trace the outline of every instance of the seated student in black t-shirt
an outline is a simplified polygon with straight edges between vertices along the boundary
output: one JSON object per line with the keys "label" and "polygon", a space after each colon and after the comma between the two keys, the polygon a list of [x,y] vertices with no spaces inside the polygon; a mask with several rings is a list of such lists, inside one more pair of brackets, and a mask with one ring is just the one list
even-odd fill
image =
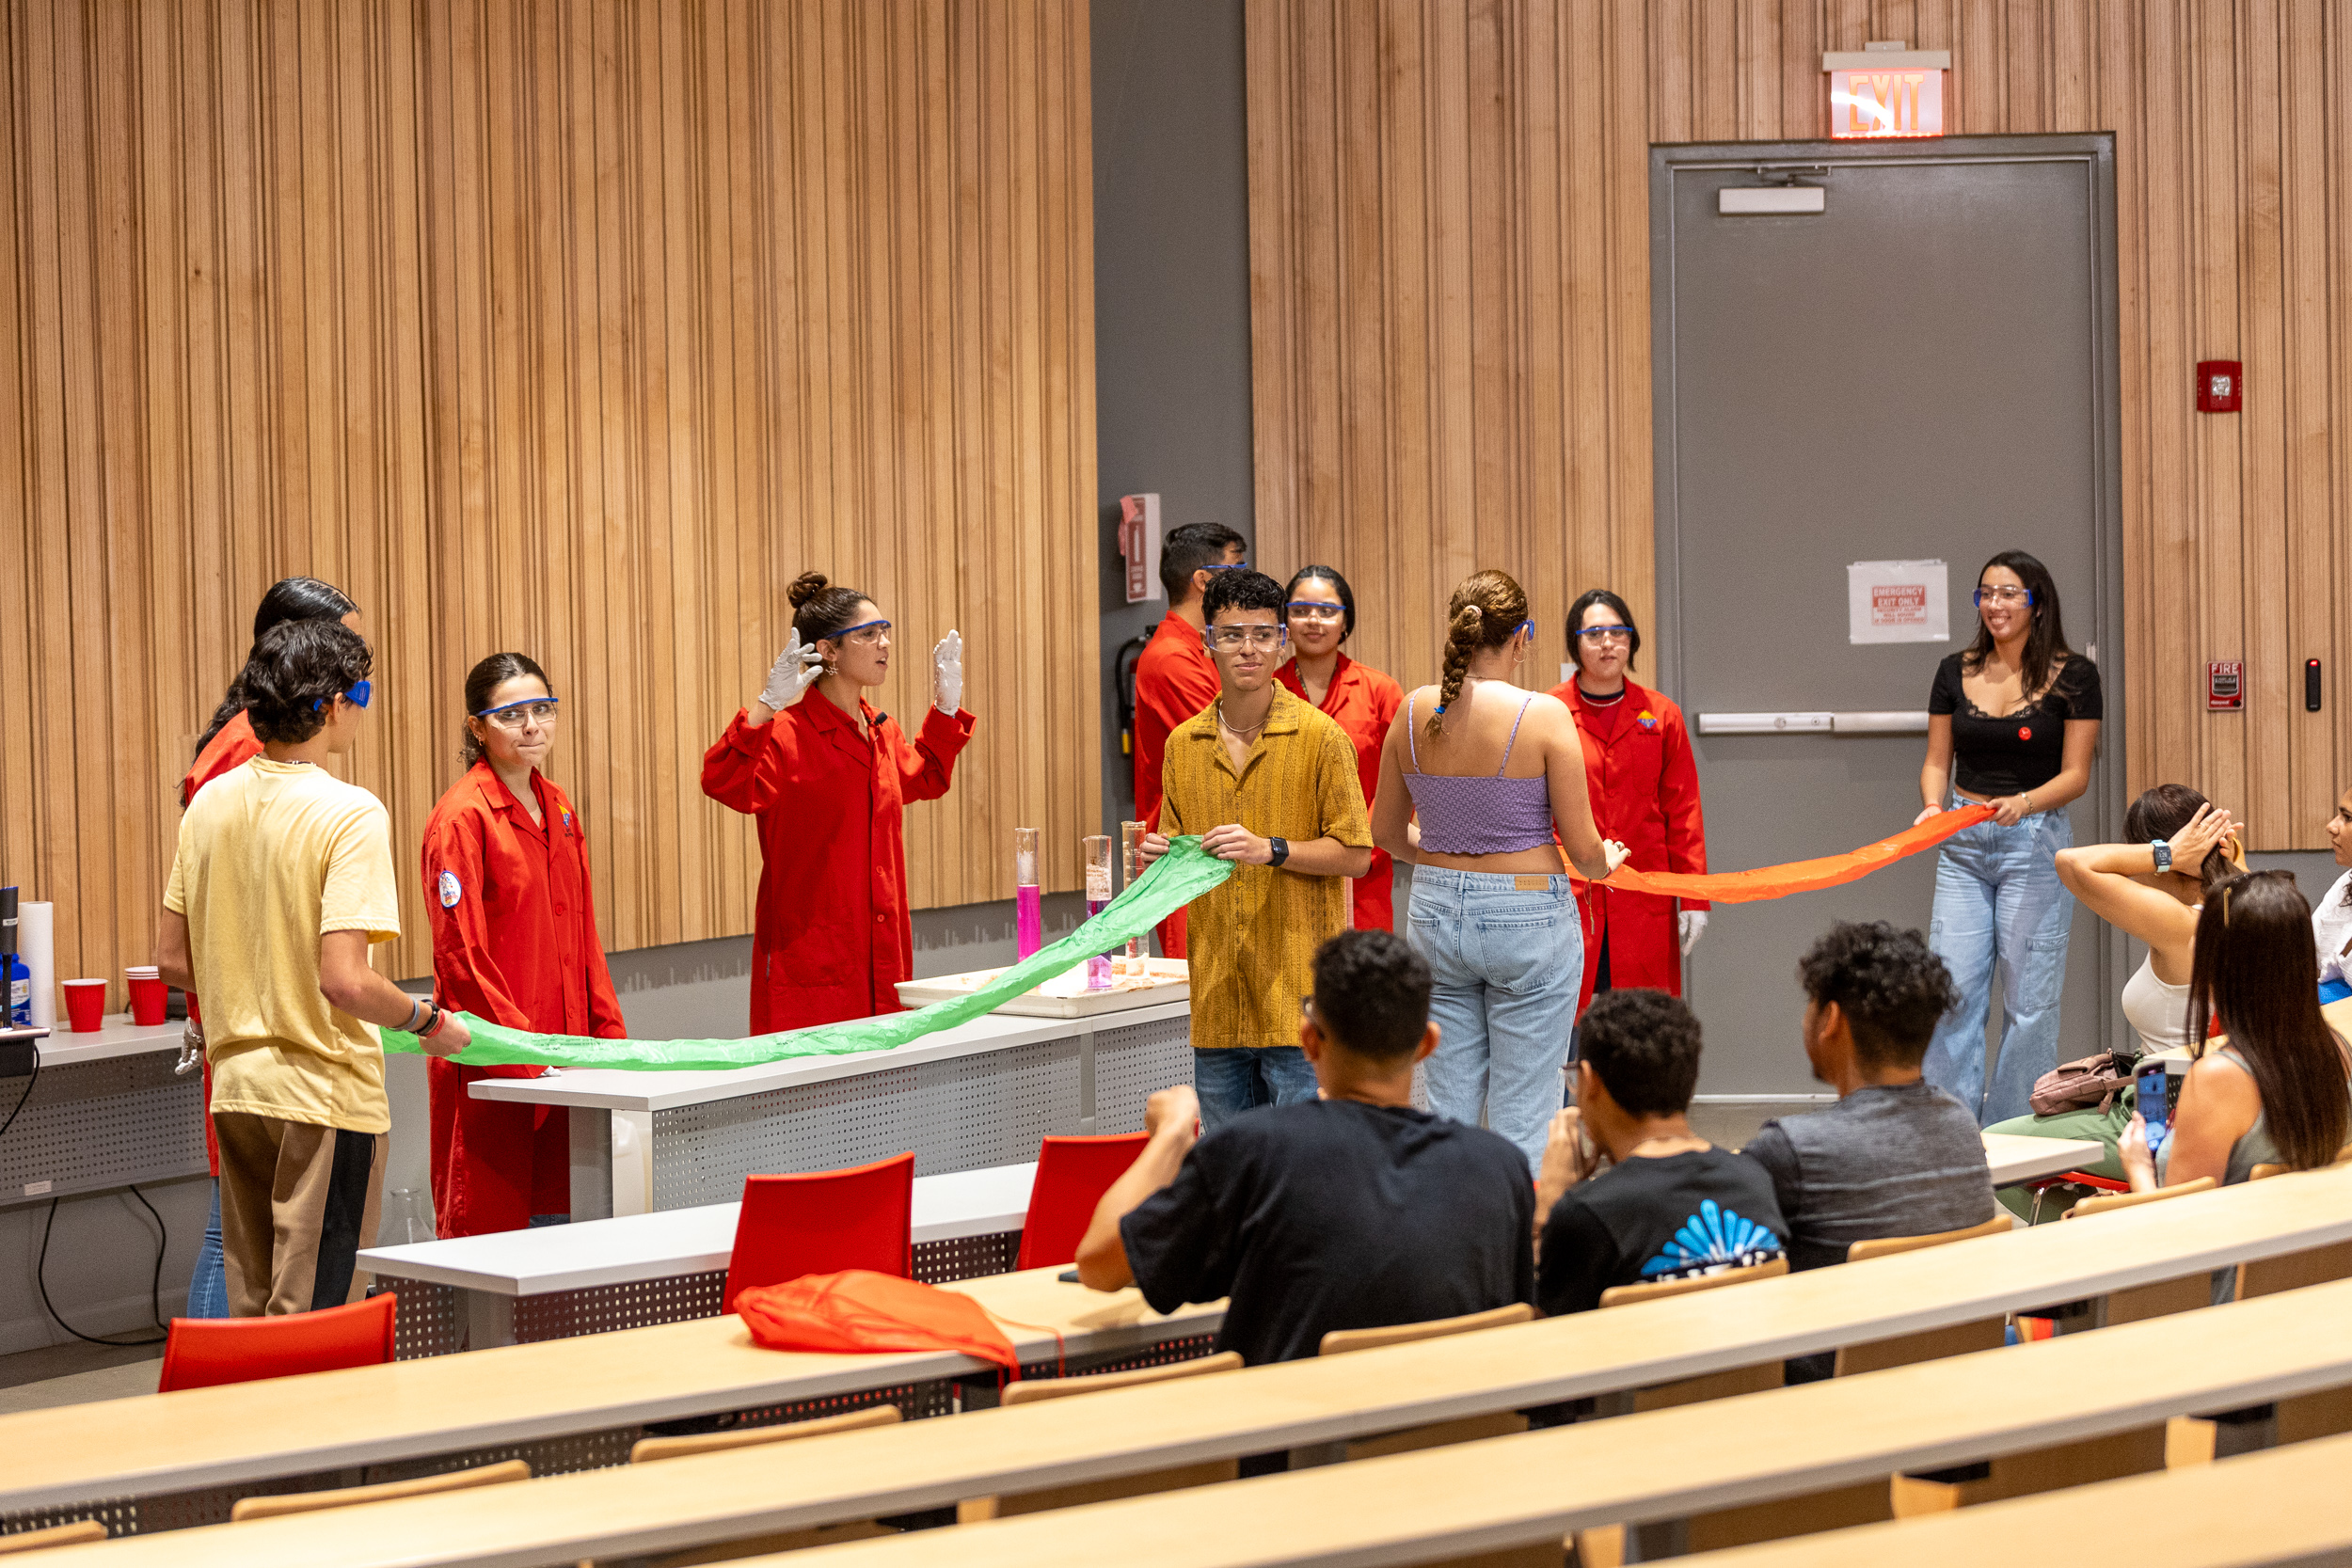
{"label": "seated student in black t-shirt", "polygon": [[[1555,1115],[1538,1180],[1537,1212],[1546,1215],[1538,1242],[1537,1304],[1549,1315],[1588,1310],[1613,1287],[1685,1278],[1769,1261],[1783,1255],[1786,1227],[1770,1179],[1758,1165],[1692,1134],[1687,1117],[1702,1052],[1700,1023],[1681,1000],[1649,990],[1619,990],[1598,994],[1580,1021],[1576,1105]],[[1597,1170],[1581,1147],[1586,1131],[1612,1164]]]}
{"label": "seated student in black t-shirt", "polygon": [[1181,1085],[1152,1095],[1146,1117],[1152,1138],[1136,1163],[1104,1196],[1077,1255],[1081,1280],[1097,1291],[1136,1285],[1156,1311],[1230,1296],[1216,1349],[1237,1351],[1252,1365],[1315,1355],[1327,1331],[1419,1323],[1533,1300],[1533,1199],[1523,1156],[1501,1135],[1412,1109],[1412,1068],[1435,1048],[1439,1031],[1427,1021],[1430,971],[1404,940],[1382,930],[1347,930],[1324,942],[1314,958],[1314,994],[1303,1000],[1299,1042],[1321,1085],[1319,1101],[1252,1110],[1200,1136],[1194,1090]]}

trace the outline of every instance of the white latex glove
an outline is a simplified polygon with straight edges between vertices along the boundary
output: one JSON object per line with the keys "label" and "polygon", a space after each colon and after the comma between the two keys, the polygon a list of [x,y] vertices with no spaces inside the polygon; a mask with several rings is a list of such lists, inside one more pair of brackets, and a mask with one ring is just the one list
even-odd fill
{"label": "white latex glove", "polygon": [[814,644],[802,642],[797,627],[793,627],[786,647],[774,662],[758,700],[769,708],[779,713],[793,705],[823,673],[821,651]]}
{"label": "white latex glove", "polygon": [[952,716],[960,710],[963,681],[962,656],[963,645],[959,631],[952,629],[934,648],[934,705],[939,711]]}
{"label": "white latex glove", "polygon": [[1688,958],[1707,929],[1709,917],[1708,911],[1686,911],[1678,912],[1678,931],[1681,956]]}

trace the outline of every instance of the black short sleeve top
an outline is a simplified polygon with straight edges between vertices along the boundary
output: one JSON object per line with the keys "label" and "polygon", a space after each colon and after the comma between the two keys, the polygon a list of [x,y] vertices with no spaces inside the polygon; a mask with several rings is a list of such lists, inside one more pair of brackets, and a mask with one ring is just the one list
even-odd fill
{"label": "black short sleeve top", "polygon": [[2062,768],[2065,723],[2070,721],[2095,721],[2103,718],[2102,689],[2097,666],[2085,656],[2069,655],[2044,692],[2013,713],[1996,718],[1971,704],[1963,688],[1963,654],[1957,652],[1940,661],[1931,693],[1928,712],[1952,718],[1955,788],[1987,798],[2017,794],[2049,783]]}

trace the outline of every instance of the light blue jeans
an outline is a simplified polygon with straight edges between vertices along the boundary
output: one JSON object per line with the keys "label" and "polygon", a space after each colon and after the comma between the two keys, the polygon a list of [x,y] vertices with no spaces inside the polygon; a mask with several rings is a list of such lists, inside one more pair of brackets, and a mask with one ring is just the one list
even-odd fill
{"label": "light blue jeans", "polygon": [[[2072,844],[2071,826],[2064,809],[2029,816],[2012,828],[1983,822],[1946,842],[1940,855],[1929,944],[1951,970],[1957,999],[1932,1037],[1923,1066],[1925,1078],[1976,1111],[1980,1127],[2027,1115],[2034,1082],[2056,1067],[2069,935],[2076,900],[2057,879],[2055,854]],[[2003,994],[2003,1023],[1990,1083],[1986,1077],[1983,1045],[1992,977],[1997,964]]]}
{"label": "light blue jeans", "polygon": [[1434,1113],[1472,1125],[1486,1123],[1526,1153],[1532,1174],[1539,1166],[1550,1119],[1561,1104],[1564,1069],[1582,980],[1583,961],[1580,911],[1565,874],[1543,878],[1543,887],[1521,889],[1520,882],[1537,879],[1419,866],[1413,877],[1406,934],[1432,970],[1431,1019],[1440,1026],[1440,1040],[1425,1066],[1425,1082]]}
{"label": "light blue jeans", "polygon": [[231,1316],[229,1306],[222,1239],[219,1186],[215,1180],[210,1214],[189,1289],[184,1313],[190,1319],[226,1319]]}

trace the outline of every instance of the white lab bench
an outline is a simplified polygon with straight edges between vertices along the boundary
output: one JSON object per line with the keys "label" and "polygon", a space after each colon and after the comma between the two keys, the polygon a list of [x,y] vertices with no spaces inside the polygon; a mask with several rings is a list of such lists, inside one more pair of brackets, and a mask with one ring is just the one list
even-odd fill
{"label": "white lab bench", "polygon": [[[109,1015],[94,1033],[6,1031],[0,1038],[35,1037],[40,1068],[25,1102],[0,1146],[0,1207],[207,1174],[201,1074],[174,1072],[184,1024],[178,1021],[142,1027],[124,1015]],[[0,1117],[27,1091],[22,1080],[0,1080]]]}
{"label": "white lab bench", "polygon": [[[404,1299],[403,1357],[556,1338],[611,1327],[615,1315],[627,1315],[629,1325],[717,1314],[738,1222],[739,1200],[682,1210],[361,1250],[358,1264],[410,1299],[420,1284],[456,1292],[453,1308],[444,1305],[436,1324]],[[936,1284],[1009,1270],[1025,1218],[1037,1164],[1027,1163],[914,1179],[911,1213],[915,1277]]]}
{"label": "white lab bench", "polygon": [[476,1098],[564,1107],[570,1116],[573,1218],[582,1220],[694,1208],[739,1199],[744,1176],[834,1169],[914,1151],[919,1177],[1034,1162],[1042,1136],[1139,1131],[1150,1094],[1192,1078],[1188,1002],[1146,1001],[1137,1006],[1073,1019],[988,1015],[890,1051],[803,1058],[723,1072],[557,1069],[536,1079],[485,1078],[469,1086]]}

